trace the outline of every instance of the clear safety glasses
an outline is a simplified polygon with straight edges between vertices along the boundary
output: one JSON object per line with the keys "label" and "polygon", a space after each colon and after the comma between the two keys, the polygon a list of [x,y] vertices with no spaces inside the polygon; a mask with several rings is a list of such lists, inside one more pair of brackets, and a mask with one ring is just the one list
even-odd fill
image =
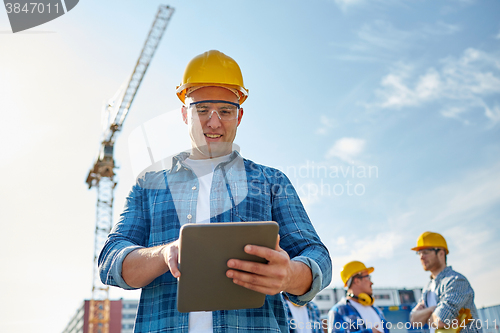
{"label": "clear safety glasses", "polygon": [[423,255],[428,255],[433,252],[437,253],[436,254],[442,249],[436,248],[427,248],[429,249],[424,249],[416,251],[416,255],[418,256]]}
{"label": "clear safety glasses", "polygon": [[353,278],[357,278],[362,279],[364,278],[368,278],[369,281],[371,281],[371,277],[368,273],[368,275],[358,275]]}
{"label": "clear safety glasses", "polygon": [[204,121],[211,119],[214,112],[218,115],[219,120],[223,121],[227,121],[236,120],[238,116],[240,105],[237,103],[219,100],[207,100],[203,101],[194,102],[189,104],[188,108],[192,113],[192,117]]}

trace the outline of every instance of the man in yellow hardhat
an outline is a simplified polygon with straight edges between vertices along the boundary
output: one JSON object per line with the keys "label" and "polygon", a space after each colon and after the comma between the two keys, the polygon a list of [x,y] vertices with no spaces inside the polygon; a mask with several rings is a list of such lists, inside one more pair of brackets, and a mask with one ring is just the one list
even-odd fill
{"label": "man in yellow hardhat", "polygon": [[[188,64],[181,83],[175,92],[183,104],[181,112],[191,139],[191,150],[174,156],[171,169],[147,173],[139,179],[129,195],[125,209],[119,221],[110,234],[99,258],[100,274],[103,283],[127,289],[143,288],[135,324],[134,332],[288,332],[287,318],[280,293],[285,293],[294,304],[304,305],[330,283],[332,266],[328,251],[319,238],[311,223],[295,190],[286,176],[279,171],[242,158],[233,143],[243,116],[242,104],[248,96],[239,65],[230,57],[214,49],[194,57]],[[228,260],[226,275],[236,284],[267,295],[262,308],[224,311],[180,313],[176,309],[177,279],[181,274],[178,266],[179,228],[186,223],[276,221],[279,226],[279,241],[274,249],[251,245],[245,247],[245,252],[267,259],[266,264],[233,259]]]}
{"label": "man in yellow hardhat", "polygon": [[477,321],[479,319],[476,308],[474,304],[474,292],[466,278],[461,274],[454,271],[451,266],[447,266],[447,256],[449,252],[446,241],[442,235],[432,232],[424,232],[419,237],[417,241],[417,246],[412,249],[419,257],[424,270],[431,272],[430,280],[426,287],[423,289],[422,296],[416,307],[411,312],[410,319],[413,324],[418,326],[428,324],[432,333],[437,329],[441,329],[462,328],[462,333],[475,332],[480,331],[480,323],[473,321],[465,321],[461,320],[453,322],[458,316],[466,311],[470,312],[471,317]]}
{"label": "man in yellow hardhat", "polygon": [[336,332],[341,333],[361,332],[366,333],[370,332],[377,333],[388,333],[389,331],[385,325],[386,321],[381,310],[373,305],[374,301],[370,274],[374,271],[373,267],[366,267],[361,261],[352,261],[344,265],[340,274],[344,285],[347,289],[346,297],[342,299],[329,311],[328,328],[329,333]]}

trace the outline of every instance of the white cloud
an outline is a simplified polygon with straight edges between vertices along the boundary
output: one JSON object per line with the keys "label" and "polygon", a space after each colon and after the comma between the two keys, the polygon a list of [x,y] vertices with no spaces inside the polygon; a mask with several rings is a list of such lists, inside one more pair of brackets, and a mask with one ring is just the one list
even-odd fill
{"label": "white cloud", "polygon": [[348,54],[339,54],[339,59],[354,61],[370,61],[390,60],[401,54],[406,52],[411,49],[417,48],[423,44],[422,42],[442,36],[454,34],[462,29],[459,26],[442,22],[438,22],[433,24],[424,24],[413,30],[405,30],[397,28],[390,22],[382,20],[376,20],[373,22],[364,24],[357,32],[358,39],[346,45],[338,45],[348,50]]}
{"label": "white cloud", "polygon": [[335,122],[333,118],[330,118],[324,115],[321,115],[320,119],[321,125],[316,131],[316,133],[322,135],[326,135],[329,131],[329,130],[335,126]]}
{"label": "white cloud", "polygon": [[445,117],[458,118],[467,110],[473,108],[480,108],[485,110],[486,117],[495,123],[499,121],[499,111],[497,106],[490,109],[483,98],[500,93],[500,63],[495,55],[473,49],[467,49],[459,59],[449,57],[441,61],[442,65],[440,69],[429,68],[421,75],[414,75],[415,68],[409,65],[398,63],[392,71],[381,79],[381,88],[376,93],[380,101],[377,106],[383,108],[390,108],[399,109],[404,107],[419,106],[429,102],[437,102],[445,104],[440,113]]}
{"label": "white cloud", "polygon": [[[405,200],[396,203],[396,207],[392,208],[396,215],[388,219],[392,230],[415,234],[415,241],[419,233],[428,230],[447,233],[447,231],[460,226],[469,228],[473,225],[473,230],[480,231],[491,223],[496,223],[495,216],[490,214],[493,207],[498,207],[500,200],[500,163],[489,168],[472,170],[458,178],[453,182],[426,189],[412,195],[407,195]],[[398,212],[398,207],[404,207],[403,212]],[[457,239],[457,244],[461,243]]]}
{"label": "white cloud", "polygon": [[432,222],[439,223],[450,221],[455,221],[463,219],[472,220],[472,217],[485,211],[488,206],[492,206],[500,202],[500,193],[498,190],[500,187],[500,165],[495,165],[493,168],[484,170],[476,170],[467,175],[462,181],[437,188],[427,194],[440,202]]}
{"label": "white cloud", "polygon": [[468,125],[470,121],[464,120],[463,121],[460,117],[463,113],[467,111],[467,108],[466,108],[462,106],[449,106],[444,108],[440,111],[441,115],[448,118],[452,118],[460,120],[465,124]]}
{"label": "white cloud", "polygon": [[426,101],[432,100],[439,95],[439,91],[442,85],[440,75],[437,71],[431,68],[423,75],[418,78],[413,89],[407,86],[404,81],[409,74],[406,68],[397,73],[390,74],[383,78],[381,85],[386,89],[379,92],[383,100],[380,107],[387,108],[399,108],[407,106],[414,106]]}
{"label": "white cloud", "polygon": [[349,6],[356,4],[361,3],[361,0],[334,0],[337,5],[342,9],[344,10]]}
{"label": "white cloud", "polygon": [[334,120],[331,118],[326,117],[328,116],[323,115],[320,117],[321,123],[321,124],[327,127],[331,127],[330,128],[334,126]]}
{"label": "white cloud", "polygon": [[496,104],[493,108],[489,108],[486,104],[484,106],[485,110],[485,114],[487,118],[488,118],[495,124],[500,121],[500,109],[499,105]]}
{"label": "white cloud", "polygon": [[316,134],[322,135],[326,135],[328,132],[328,130],[326,128],[322,127],[321,127],[316,130]]}
{"label": "white cloud", "polygon": [[[348,262],[355,260],[365,262],[369,262],[378,259],[389,259],[393,257],[395,251],[402,243],[404,238],[399,233],[391,231],[392,232],[384,232],[374,235],[370,235],[364,238],[360,239],[357,236],[352,239],[347,240],[343,237],[340,237],[336,240],[335,245],[330,251],[338,254],[331,257],[335,267],[341,267]],[[338,255],[339,252],[344,252],[349,251],[349,253],[342,255]]]}
{"label": "white cloud", "polygon": [[345,237],[341,236],[337,238],[337,244],[340,245],[344,245],[346,244],[346,240]]}
{"label": "white cloud", "polygon": [[328,151],[326,154],[326,158],[331,158],[336,157],[344,161],[349,163],[353,161],[353,158],[357,157],[364,149],[366,143],[365,140],[356,138],[349,138],[345,137],[347,138],[342,138],[336,141],[332,147]]}
{"label": "white cloud", "polygon": [[459,25],[448,24],[443,22],[437,22],[434,26],[428,25],[427,24],[424,28],[425,33],[429,34],[430,35],[434,34],[435,35],[450,35],[458,32],[462,30],[461,29]]}
{"label": "white cloud", "polygon": [[403,213],[397,211],[397,206],[393,210],[398,213],[388,220],[393,228],[401,228],[405,230],[409,228],[418,229],[424,231],[423,229],[431,229],[436,226],[440,226],[444,228],[449,228],[460,225],[470,225],[472,221],[479,221],[474,226],[478,229],[480,224],[488,223],[484,216],[491,208],[499,205],[500,201],[500,165],[498,163],[488,168],[471,170],[467,173],[463,174],[454,181],[442,185],[424,189],[420,192],[405,196],[407,198],[396,205],[405,207]]}
{"label": "white cloud", "polygon": [[335,0],[336,3],[340,5],[351,5],[357,3],[361,2],[359,1],[361,0]]}
{"label": "white cloud", "polygon": [[399,49],[404,45],[406,45],[406,41],[411,37],[412,33],[409,31],[400,30],[394,27],[391,23],[381,20],[377,20],[373,23],[363,25],[358,33],[358,37],[362,42],[361,44],[357,44],[356,48],[360,50],[371,48],[380,48],[395,51]]}

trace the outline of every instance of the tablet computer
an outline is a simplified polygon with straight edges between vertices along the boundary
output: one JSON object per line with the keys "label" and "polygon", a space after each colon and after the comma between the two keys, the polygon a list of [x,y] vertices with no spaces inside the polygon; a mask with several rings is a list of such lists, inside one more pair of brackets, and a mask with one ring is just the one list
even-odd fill
{"label": "tablet computer", "polygon": [[185,224],[180,231],[179,260],[179,268],[181,275],[178,281],[177,298],[177,308],[179,312],[229,310],[261,307],[266,299],[264,294],[234,284],[232,280],[226,276],[228,260],[232,258],[265,263],[266,259],[244,253],[244,246],[248,244],[268,247],[274,249],[276,244],[279,226],[277,222],[240,222],[197,224]]}

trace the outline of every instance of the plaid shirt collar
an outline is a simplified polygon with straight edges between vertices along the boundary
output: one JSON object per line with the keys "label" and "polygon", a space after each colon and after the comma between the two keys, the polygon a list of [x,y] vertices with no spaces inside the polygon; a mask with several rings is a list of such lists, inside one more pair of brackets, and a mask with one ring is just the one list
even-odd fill
{"label": "plaid shirt collar", "polygon": [[[190,155],[190,151],[186,151],[180,153],[172,158],[172,168],[171,168],[169,173],[174,174],[178,172],[184,168],[189,168],[184,162]],[[230,163],[235,159],[238,158],[236,157],[242,158],[239,152],[239,147],[235,146],[236,150],[234,150],[231,152],[229,161],[221,163],[220,165],[223,166]]]}
{"label": "plaid shirt collar", "polygon": [[451,271],[452,271],[452,267],[450,266],[446,266],[434,279],[431,274],[430,278],[431,280],[435,280],[435,283],[438,284],[444,277],[448,276]]}

